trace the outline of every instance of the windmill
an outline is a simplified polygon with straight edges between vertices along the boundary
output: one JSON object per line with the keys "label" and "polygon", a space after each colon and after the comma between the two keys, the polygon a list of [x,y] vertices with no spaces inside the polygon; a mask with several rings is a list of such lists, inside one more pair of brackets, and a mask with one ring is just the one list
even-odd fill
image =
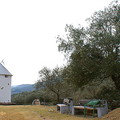
{"label": "windmill", "polygon": [[5,65],[4,58],[3,61],[2,59],[0,63],[4,65]]}

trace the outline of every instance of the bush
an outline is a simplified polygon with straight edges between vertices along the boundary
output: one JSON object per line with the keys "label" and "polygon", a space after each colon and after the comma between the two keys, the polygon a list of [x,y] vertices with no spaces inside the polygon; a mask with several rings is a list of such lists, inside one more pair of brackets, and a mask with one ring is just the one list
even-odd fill
{"label": "bush", "polygon": [[40,101],[44,99],[42,98],[40,92],[38,91],[33,91],[31,92],[25,92],[17,94],[12,95],[12,103],[15,103],[19,105],[28,104],[32,104],[32,101],[37,98],[38,99],[39,99]]}
{"label": "bush", "polygon": [[108,101],[108,105],[109,109],[111,109],[112,110],[117,108],[120,107],[120,91],[112,88],[108,88],[104,87],[101,92],[98,93],[96,97],[96,98],[100,99],[104,99]]}

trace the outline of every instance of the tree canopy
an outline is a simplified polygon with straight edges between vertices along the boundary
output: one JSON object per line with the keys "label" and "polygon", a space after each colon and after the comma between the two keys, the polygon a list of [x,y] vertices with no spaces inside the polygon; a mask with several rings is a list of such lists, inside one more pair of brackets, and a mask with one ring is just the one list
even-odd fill
{"label": "tree canopy", "polygon": [[114,1],[116,2],[113,2],[106,8],[102,11],[95,12],[88,20],[90,25],[86,28],[80,26],[76,28],[72,25],[66,25],[66,36],[67,37],[63,38],[59,36],[58,37],[59,46],[58,44],[59,51],[64,52],[67,57],[68,61],[68,65],[67,66],[64,70],[64,75],[66,80],[73,83],[74,84],[79,87],[80,87],[89,83],[95,80],[103,80],[107,78],[111,77],[114,82],[116,86],[116,88],[120,90],[120,6],[119,1]]}
{"label": "tree canopy", "polygon": [[42,89],[43,88],[44,90],[48,90],[50,95],[50,91],[51,92],[56,95],[57,101],[58,103],[60,99],[64,92],[65,94],[68,90],[69,88],[68,84],[66,88],[66,84],[64,80],[63,81],[63,76],[62,74],[63,70],[64,69],[60,68],[57,67],[52,70],[49,69],[45,67],[39,71],[39,75],[40,77],[38,81],[37,81],[35,85],[38,90],[38,88]]}

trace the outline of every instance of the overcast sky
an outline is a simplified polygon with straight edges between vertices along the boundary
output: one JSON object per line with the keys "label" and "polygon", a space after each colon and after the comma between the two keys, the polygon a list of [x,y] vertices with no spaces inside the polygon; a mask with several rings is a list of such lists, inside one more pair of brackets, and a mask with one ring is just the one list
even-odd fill
{"label": "overcast sky", "polygon": [[85,19],[91,16],[95,11],[102,10],[112,1],[110,0],[0,0],[0,60],[1,62],[4,58],[5,66],[13,75],[12,80],[12,85],[27,84],[31,84],[36,82],[38,78],[38,71],[42,69],[45,66],[49,68],[53,68],[57,66],[61,66],[66,63],[65,62],[64,56],[60,53],[59,53],[57,49],[56,38],[59,35],[63,36],[64,32],[64,29],[66,24],[72,24],[76,26],[80,24],[84,26],[86,25]]}

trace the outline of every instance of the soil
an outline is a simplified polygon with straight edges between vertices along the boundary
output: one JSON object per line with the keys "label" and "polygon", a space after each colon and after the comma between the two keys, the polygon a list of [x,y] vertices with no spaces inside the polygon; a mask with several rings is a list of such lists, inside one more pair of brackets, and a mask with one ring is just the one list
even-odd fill
{"label": "soil", "polygon": [[101,119],[105,120],[120,120],[120,108],[116,108],[118,109],[113,110],[106,115]]}

